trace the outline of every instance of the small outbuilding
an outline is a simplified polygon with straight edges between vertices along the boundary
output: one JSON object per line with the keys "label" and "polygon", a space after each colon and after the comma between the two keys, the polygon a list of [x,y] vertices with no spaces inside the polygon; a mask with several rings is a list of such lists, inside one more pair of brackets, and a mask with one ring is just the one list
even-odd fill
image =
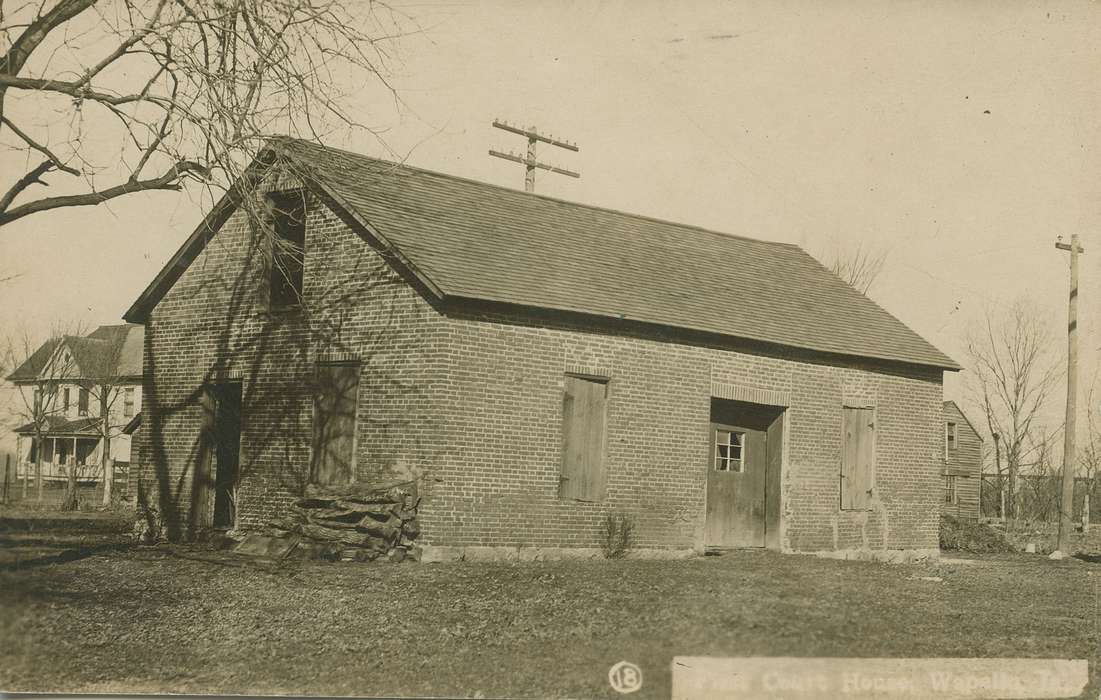
{"label": "small outbuilding", "polygon": [[944,445],[944,494],[942,510],[945,514],[970,520],[978,520],[981,514],[982,458],[983,439],[966,416],[954,401],[945,401],[943,405],[945,434]]}
{"label": "small outbuilding", "polygon": [[835,276],[800,248],[508,189],[285,138],[269,145],[124,315],[146,327],[142,454],[145,489],[182,528],[258,528],[287,509],[312,484],[337,488],[350,482],[408,482],[418,493],[422,545],[440,555],[551,555],[599,551],[604,518],[619,514],[634,522],[634,548],[669,553],[756,546],[788,551],[936,551],[944,466],[942,372],[959,366],[889,313]]}

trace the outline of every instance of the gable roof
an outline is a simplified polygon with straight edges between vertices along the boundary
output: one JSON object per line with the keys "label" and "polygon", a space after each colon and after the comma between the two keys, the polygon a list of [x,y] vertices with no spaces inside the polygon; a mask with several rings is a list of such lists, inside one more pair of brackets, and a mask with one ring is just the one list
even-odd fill
{"label": "gable roof", "polygon": [[[341,207],[400,257],[439,298],[482,300],[657,324],[801,349],[957,370],[960,366],[875,303],[852,288],[795,245],[757,240],[532,194],[380,160],[295,139],[279,139],[274,146]],[[200,250],[233,203],[227,195],[124,316],[140,323]]]}
{"label": "gable roof", "polygon": [[68,335],[48,340],[6,378],[13,382],[32,382],[37,380],[58,348],[63,345],[71,354],[74,367],[66,379],[123,378],[140,378],[142,374],[142,358],[144,339],[144,327],[136,324],[122,324],[118,325],[101,326],[87,336]]}
{"label": "gable roof", "polygon": [[953,417],[957,416],[962,418],[964,422],[968,425],[973,433],[983,442],[985,441],[981,433],[976,429],[974,425],[967,416],[954,401],[950,400],[943,401],[943,407],[946,417],[950,412]]}
{"label": "gable roof", "polygon": [[45,342],[37,349],[12,372],[5,378],[11,382],[32,381],[37,379],[56,349],[61,340],[60,338],[52,338]]}

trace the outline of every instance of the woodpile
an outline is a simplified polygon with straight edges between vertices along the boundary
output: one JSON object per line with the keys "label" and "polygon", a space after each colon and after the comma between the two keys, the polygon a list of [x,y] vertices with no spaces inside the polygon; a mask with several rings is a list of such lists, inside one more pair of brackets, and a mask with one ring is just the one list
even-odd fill
{"label": "woodpile", "polygon": [[296,542],[291,553],[298,557],[331,559],[345,561],[372,561],[384,557],[390,560],[419,559],[419,548],[415,543],[420,533],[417,517],[418,499],[409,484],[392,486],[349,486],[334,490],[310,486],[304,497],[296,501],[286,516],[271,521],[267,531],[273,537],[290,539]]}

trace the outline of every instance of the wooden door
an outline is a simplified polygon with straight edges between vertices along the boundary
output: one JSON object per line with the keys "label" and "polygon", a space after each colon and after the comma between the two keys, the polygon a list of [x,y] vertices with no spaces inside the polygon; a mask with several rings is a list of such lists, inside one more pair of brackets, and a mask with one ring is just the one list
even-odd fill
{"label": "wooden door", "polygon": [[711,457],[708,469],[705,529],[705,546],[713,548],[748,547],[765,547],[766,523],[766,491],[768,467],[767,433],[762,430],[712,423],[711,428]]}
{"label": "wooden door", "polygon": [[843,442],[840,495],[841,499],[841,508],[845,510],[862,510],[870,507],[874,487],[875,447],[875,420],[874,409],[869,407],[843,407]]}
{"label": "wooden door", "polygon": [[354,476],[355,442],[359,372],[359,364],[322,364],[318,366],[314,414],[312,482],[321,485],[336,485],[350,483]]}
{"label": "wooden door", "polygon": [[607,381],[567,375],[563,397],[562,448],[562,463],[559,492],[560,498],[594,502],[602,500],[605,487],[604,452],[607,386]]}
{"label": "wooden door", "polygon": [[232,528],[235,523],[236,499],[236,488],[238,479],[241,432],[241,383],[232,382],[218,385],[216,393],[215,422],[214,432],[216,461],[214,478],[213,521],[214,528]]}
{"label": "wooden door", "polygon": [[213,472],[217,440],[216,435],[217,398],[214,385],[204,385],[199,398],[200,416],[200,431],[198,443],[198,453],[196,458],[191,490],[191,503],[189,525],[190,530],[209,528],[212,524],[213,502]]}

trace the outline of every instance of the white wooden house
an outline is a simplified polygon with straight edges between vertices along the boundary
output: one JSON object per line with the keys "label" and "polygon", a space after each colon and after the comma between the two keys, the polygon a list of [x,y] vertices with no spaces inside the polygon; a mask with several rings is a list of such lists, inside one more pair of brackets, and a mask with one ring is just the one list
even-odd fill
{"label": "white wooden house", "polygon": [[103,415],[107,415],[108,456],[124,473],[131,460],[131,433],[140,420],[142,401],[142,354],[144,342],[144,327],[132,324],[100,326],[87,336],[64,336],[49,340],[40,347],[6,379],[18,387],[20,394],[19,410],[24,422],[15,429],[17,440],[16,479],[34,478],[36,462],[41,451],[43,478],[48,481],[65,481],[73,468],[80,482],[97,482],[103,475],[104,428]]}

